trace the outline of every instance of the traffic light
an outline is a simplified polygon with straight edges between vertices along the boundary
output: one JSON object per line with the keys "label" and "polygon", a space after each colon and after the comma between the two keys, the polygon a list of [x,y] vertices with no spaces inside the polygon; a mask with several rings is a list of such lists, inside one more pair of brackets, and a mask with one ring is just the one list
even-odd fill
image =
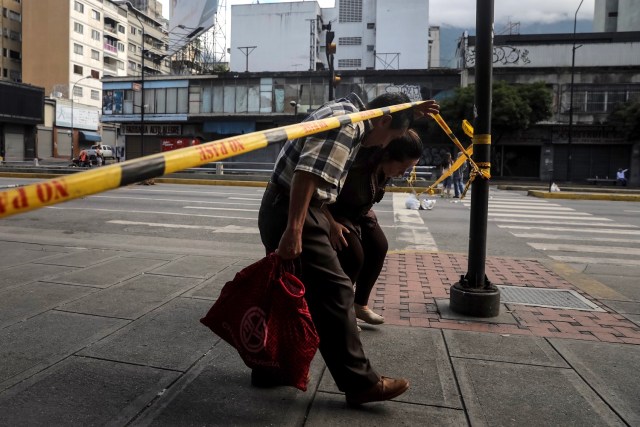
{"label": "traffic light", "polygon": [[335,54],[336,50],[336,45],[333,41],[335,37],[335,33],[332,31],[327,31],[326,34],[326,51],[328,55],[331,54]]}

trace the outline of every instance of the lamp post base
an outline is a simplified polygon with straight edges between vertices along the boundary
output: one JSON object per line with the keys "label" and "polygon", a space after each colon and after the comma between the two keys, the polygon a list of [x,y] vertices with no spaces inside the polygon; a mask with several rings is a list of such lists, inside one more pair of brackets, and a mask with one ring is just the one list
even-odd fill
{"label": "lamp post base", "polygon": [[499,289],[485,278],[486,286],[482,288],[477,288],[469,287],[466,280],[463,275],[460,281],[454,284],[450,289],[450,309],[459,314],[475,317],[487,318],[498,316],[500,307],[500,293]]}

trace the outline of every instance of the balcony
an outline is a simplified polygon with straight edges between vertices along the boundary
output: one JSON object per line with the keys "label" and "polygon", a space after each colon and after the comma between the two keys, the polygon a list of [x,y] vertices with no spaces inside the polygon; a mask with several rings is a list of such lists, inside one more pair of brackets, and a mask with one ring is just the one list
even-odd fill
{"label": "balcony", "polygon": [[118,52],[117,47],[113,45],[106,43],[104,43],[103,46],[104,50],[109,53],[111,53],[117,56]]}

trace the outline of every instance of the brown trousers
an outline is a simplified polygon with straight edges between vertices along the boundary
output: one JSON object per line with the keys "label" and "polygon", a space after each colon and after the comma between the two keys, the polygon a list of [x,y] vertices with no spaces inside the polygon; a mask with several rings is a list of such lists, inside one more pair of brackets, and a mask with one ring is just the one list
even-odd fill
{"label": "brown trousers", "polygon": [[[329,223],[319,207],[310,206],[307,215],[302,234],[302,253],[300,257],[300,270],[298,274],[306,289],[305,297],[314,323],[320,339],[319,349],[327,366],[340,390],[347,393],[365,390],[379,381],[379,375],[374,371],[364,353],[357,328],[353,305],[354,295],[352,282],[341,267],[335,250],[331,247],[329,239]],[[286,228],[289,205],[287,194],[277,190],[274,186],[269,186],[264,194],[259,213],[259,227],[262,240],[268,253],[277,249],[280,239]]]}

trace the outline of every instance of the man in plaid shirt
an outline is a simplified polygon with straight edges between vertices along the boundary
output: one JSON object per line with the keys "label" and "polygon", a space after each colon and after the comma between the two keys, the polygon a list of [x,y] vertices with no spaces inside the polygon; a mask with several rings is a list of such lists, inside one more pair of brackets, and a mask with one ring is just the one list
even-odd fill
{"label": "man in plaid shirt", "polygon": [[[262,240],[268,253],[275,251],[285,260],[300,258],[299,275],[306,288],[305,297],[320,339],[320,351],[339,389],[345,393],[348,404],[358,404],[391,399],[405,392],[409,387],[408,381],[380,376],[374,371],[364,353],[358,332],[353,304],[354,300],[353,284],[341,268],[336,252],[329,242],[329,223],[322,211],[322,205],[335,202],[351,165],[360,147],[385,146],[392,140],[404,135],[409,128],[416,113],[438,113],[438,105],[433,101],[427,101],[419,106],[362,122],[345,124],[338,129],[286,142],[279,155],[269,184],[262,199],[259,215],[259,227]],[[352,94],[347,97],[325,104],[304,120],[311,121],[366,110],[358,95]],[[372,100],[367,107],[371,109],[410,102],[406,94],[383,94]],[[252,383],[256,386],[278,386],[278,380],[255,368],[252,373]]]}

